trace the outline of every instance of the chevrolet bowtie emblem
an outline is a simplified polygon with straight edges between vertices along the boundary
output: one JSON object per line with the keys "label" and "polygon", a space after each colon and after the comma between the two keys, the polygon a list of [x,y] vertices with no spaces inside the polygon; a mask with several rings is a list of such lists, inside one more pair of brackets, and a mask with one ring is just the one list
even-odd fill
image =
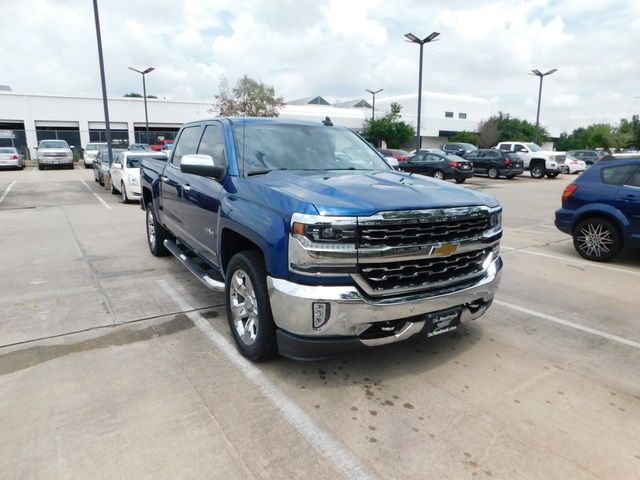
{"label": "chevrolet bowtie emblem", "polygon": [[445,244],[443,245],[435,248],[433,253],[438,254],[444,256],[448,256],[452,254],[458,250],[459,245],[457,244]]}

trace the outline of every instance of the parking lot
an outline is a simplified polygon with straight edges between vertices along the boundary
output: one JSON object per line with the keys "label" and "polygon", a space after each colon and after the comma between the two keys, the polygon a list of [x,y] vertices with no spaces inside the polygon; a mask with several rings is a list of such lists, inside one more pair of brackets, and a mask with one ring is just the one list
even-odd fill
{"label": "parking lot", "polygon": [[640,314],[640,255],[626,250],[614,263],[598,264],[580,259],[568,237],[554,228],[552,219],[563,189],[574,177],[565,174],[553,180],[534,180],[526,175],[511,181],[475,177],[464,186],[496,196],[504,206],[502,254],[505,263],[500,290],[489,312],[454,336],[423,338],[318,363],[299,363],[283,359],[261,364],[250,364],[236,352],[227,326],[222,295],[211,293],[174,259],[151,257],[146,243],[144,214],[136,204],[125,205],[94,182],[91,169],[39,171],[31,169],[0,172],[0,223],[3,227],[0,252],[0,452],[0,478],[430,478],[640,479]]}

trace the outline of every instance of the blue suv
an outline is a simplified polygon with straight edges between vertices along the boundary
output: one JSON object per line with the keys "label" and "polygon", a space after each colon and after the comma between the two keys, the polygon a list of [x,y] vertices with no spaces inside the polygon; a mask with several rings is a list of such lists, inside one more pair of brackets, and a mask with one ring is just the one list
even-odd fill
{"label": "blue suv", "polygon": [[640,248],[640,156],[631,158],[597,163],[572,183],[566,187],[562,195],[562,208],[556,211],[555,225],[559,230],[573,236],[574,247],[580,255],[587,259],[602,262],[611,260],[619,254],[623,247]]}

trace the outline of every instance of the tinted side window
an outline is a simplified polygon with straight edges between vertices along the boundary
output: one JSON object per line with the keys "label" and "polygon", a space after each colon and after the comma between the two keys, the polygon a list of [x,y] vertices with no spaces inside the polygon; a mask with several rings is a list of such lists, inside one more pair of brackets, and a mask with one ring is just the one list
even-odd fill
{"label": "tinted side window", "polygon": [[476,150],[468,153],[466,156],[467,159],[477,158],[480,156],[481,152],[480,150]]}
{"label": "tinted side window", "polygon": [[500,158],[502,157],[500,153],[496,151],[488,151],[486,155],[487,158],[491,158],[495,159]]}
{"label": "tinted side window", "polygon": [[198,142],[200,136],[201,126],[197,125],[184,128],[181,133],[175,146],[172,160],[172,164],[177,167],[179,167],[181,159],[183,155],[194,154],[197,152]]}
{"label": "tinted side window", "polygon": [[225,138],[223,128],[220,124],[206,125],[197,153],[211,156],[213,158],[215,165],[226,165]]}
{"label": "tinted side window", "polygon": [[504,144],[500,145],[499,149],[505,151],[510,151],[511,149],[512,144],[508,143],[506,144]]}
{"label": "tinted side window", "polygon": [[628,186],[640,187],[640,167],[624,184]]}
{"label": "tinted side window", "polygon": [[429,155],[426,157],[426,161],[429,162],[439,162],[441,161],[441,157],[434,155]]}
{"label": "tinted side window", "polygon": [[604,168],[601,171],[601,177],[603,182],[607,184],[617,185],[621,185],[627,181],[633,172],[637,169],[637,165],[623,165],[619,166]]}
{"label": "tinted side window", "polygon": [[418,155],[414,155],[410,160],[410,162],[415,162],[417,163],[426,161],[425,160],[425,155],[423,154],[416,154]]}

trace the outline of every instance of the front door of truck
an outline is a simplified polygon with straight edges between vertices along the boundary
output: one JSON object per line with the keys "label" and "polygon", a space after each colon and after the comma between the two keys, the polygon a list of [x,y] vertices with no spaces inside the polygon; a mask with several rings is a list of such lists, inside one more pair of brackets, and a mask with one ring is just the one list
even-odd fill
{"label": "front door of truck", "polygon": [[180,237],[184,236],[182,200],[183,192],[184,178],[189,175],[183,174],[180,170],[180,162],[183,155],[192,154],[196,153],[202,127],[198,125],[183,128],[180,134],[170,160],[161,175],[161,190],[162,220],[172,233]]}
{"label": "front door of truck", "polygon": [[[218,250],[218,226],[220,202],[223,192],[223,186],[219,181],[213,178],[189,174],[185,174],[185,182],[183,200],[183,216],[185,233],[187,240],[200,256],[205,258],[214,265],[219,265]],[[211,156],[216,165],[227,165],[225,139],[223,127],[218,121],[206,125],[196,153]]]}

